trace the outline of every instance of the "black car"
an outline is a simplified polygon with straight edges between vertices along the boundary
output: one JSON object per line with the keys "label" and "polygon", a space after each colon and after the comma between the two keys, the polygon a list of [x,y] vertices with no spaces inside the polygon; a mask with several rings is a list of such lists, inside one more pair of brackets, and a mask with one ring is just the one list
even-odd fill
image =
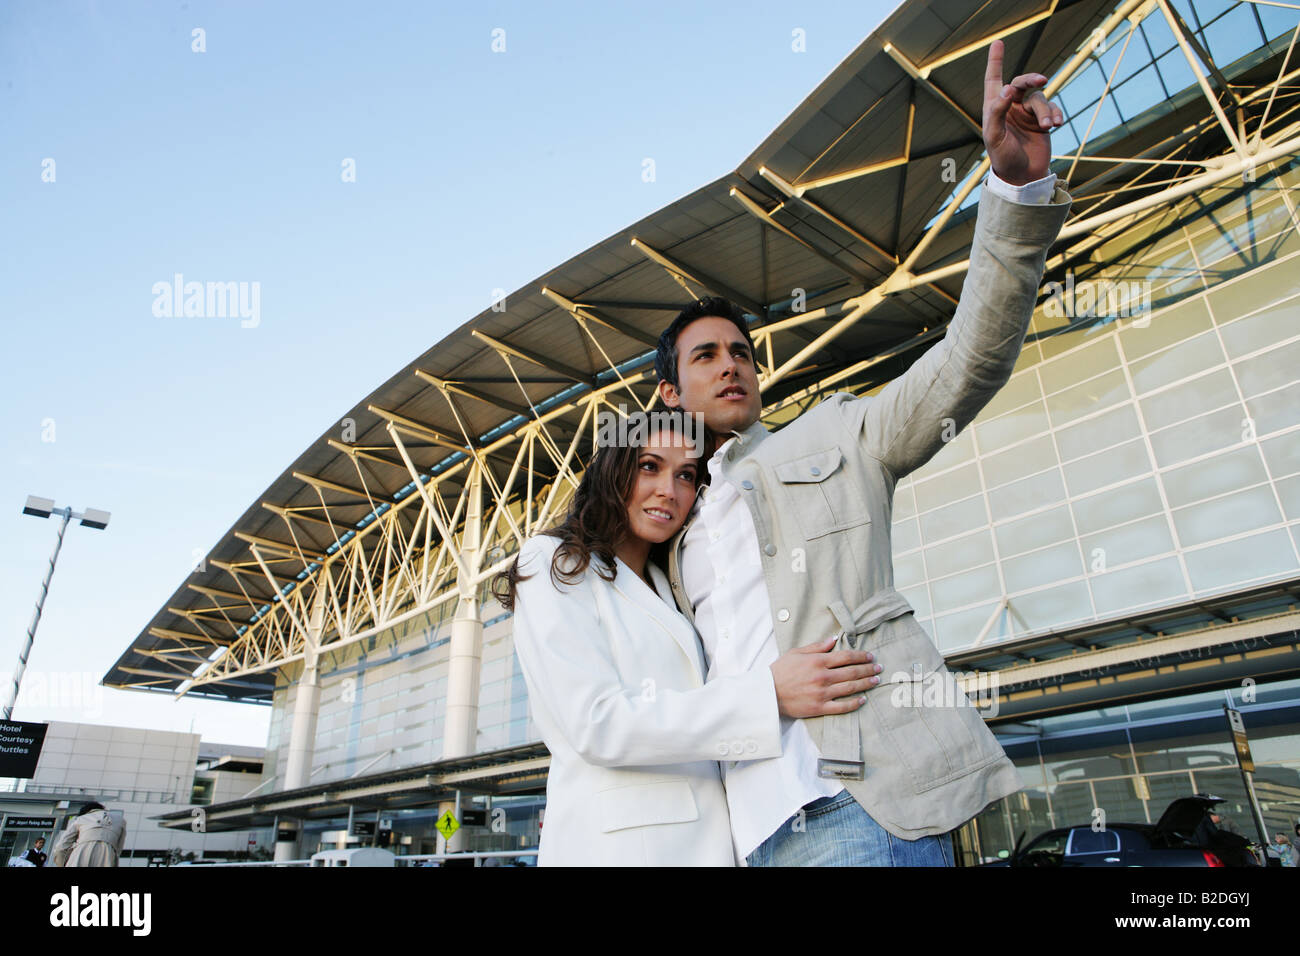
{"label": "black car", "polygon": [[1023,831],[1014,850],[1004,859],[985,864],[990,866],[1034,867],[1123,866],[1200,867],[1240,867],[1261,865],[1245,837],[1219,829],[1209,818],[1210,810],[1224,799],[1208,795],[1198,794],[1173,800],[1156,824],[1110,823],[1103,829],[1095,830],[1089,825],[1053,829],[1042,834],[1022,848]]}

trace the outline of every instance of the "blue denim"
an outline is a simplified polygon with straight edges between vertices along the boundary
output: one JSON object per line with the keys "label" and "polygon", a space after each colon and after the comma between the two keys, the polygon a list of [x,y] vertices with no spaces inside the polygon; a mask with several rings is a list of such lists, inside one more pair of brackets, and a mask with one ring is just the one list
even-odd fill
{"label": "blue denim", "polygon": [[846,789],[836,796],[822,798],[806,805],[799,814],[792,816],[747,857],[748,866],[862,866],[953,867],[954,863],[951,835],[930,836],[911,841],[899,838],[881,827],[858,803]]}

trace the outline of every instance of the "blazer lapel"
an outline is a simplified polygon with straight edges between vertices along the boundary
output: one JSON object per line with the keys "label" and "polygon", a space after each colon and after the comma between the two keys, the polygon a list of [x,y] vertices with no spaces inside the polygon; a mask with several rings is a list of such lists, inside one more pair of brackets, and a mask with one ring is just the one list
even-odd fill
{"label": "blazer lapel", "polygon": [[619,572],[612,584],[621,595],[649,614],[668,631],[674,641],[690,661],[692,667],[703,682],[704,678],[700,644],[693,627],[674,606],[666,602],[672,600],[671,588],[666,576],[653,562],[649,563],[650,576],[660,594],[656,594],[627,564],[618,558]]}

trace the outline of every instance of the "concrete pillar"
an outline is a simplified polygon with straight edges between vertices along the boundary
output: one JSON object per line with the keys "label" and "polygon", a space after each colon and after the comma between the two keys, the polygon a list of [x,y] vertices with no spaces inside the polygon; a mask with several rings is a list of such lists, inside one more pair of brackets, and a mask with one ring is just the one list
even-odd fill
{"label": "concrete pillar", "polygon": [[[323,581],[318,584],[308,624],[308,633],[304,649],[303,670],[296,687],[296,695],[293,708],[285,776],[281,790],[290,790],[306,786],[310,783],[320,699],[319,660],[319,648],[324,622],[326,589]],[[275,857],[277,861],[300,858],[301,833],[293,842],[277,839],[275,846]],[[281,830],[299,831],[298,821],[280,821]]]}
{"label": "concrete pillar", "polygon": [[[472,755],[476,749],[483,628],[476,586],[458,576],[458,601],[450,639],[448,691],[445,714],[443,760]],[[471,473],[462,542],[464,563],[474,573],[480,569],[482,557],[482,473],[476,464]],[[463,831],[458,831],[445,845],[447,852],[456,852],[463,847]],[[454,800],[439,804],[439,816],[446,808],[455,811]]]}

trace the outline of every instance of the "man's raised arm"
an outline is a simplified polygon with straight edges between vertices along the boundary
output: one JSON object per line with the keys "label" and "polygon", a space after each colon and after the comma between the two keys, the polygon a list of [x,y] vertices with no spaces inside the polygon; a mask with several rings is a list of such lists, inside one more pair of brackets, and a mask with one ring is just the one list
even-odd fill
{"label": "man's raised arm", "polygon": [[993,171],[982,192],[969,267],[957,309],[944,337],[876,396],[841,403],[841,411],[861,435],[866,452],[883,462],[897,480],[924,464],[968,424],[1008,380],[1018,358],[1037,297],[1047,251],[1064,222],[1070,203],[1068,193],[1056,186],[1050,167],[1050,130],[1063,123],[1063,114],[1040,92],[1048,79],[1040,74],[1025,74],[1002,85],[1002,41],[991,43],[984,84],[983,135]]}

